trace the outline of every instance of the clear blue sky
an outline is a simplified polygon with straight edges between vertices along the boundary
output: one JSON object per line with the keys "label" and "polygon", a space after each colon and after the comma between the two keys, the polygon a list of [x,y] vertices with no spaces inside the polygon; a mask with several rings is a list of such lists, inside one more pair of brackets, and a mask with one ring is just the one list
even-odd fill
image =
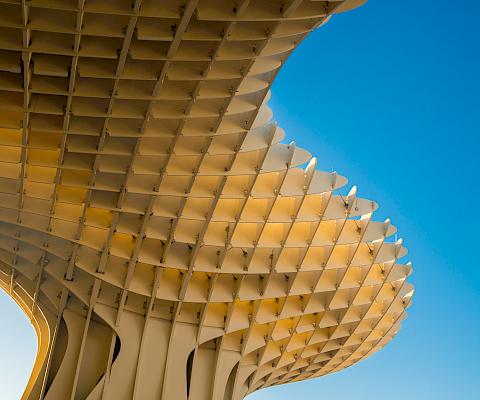
{"label": "clear blue sky", "polygon": [[[335,17],[327,25],[310,35],[290,58],[274,84],[271,104],[278,122],[287,131],[287,140],[294,140],[318,157],[321,170],[335,170],[349,178],[349,184],[358,186],[360,196],[376,200],[381,206],[375,217],[382,220],[390,216],[410,253],[406,258],[414,262],[414,274],[411,279],[416,289],[413,305],[400,333],[386,348],[369,359],[344,371],[323,378],[261,391],[251,396],[249,400],[320,399],[338,400],[355,399],[471,400],[479,398],[480,318],[480,263],[475,256],[478,249],[477,203],[480,198],[480,23],[480,3],[472,0],[457,2],[449,0],[372,0],[359,10]],[[36,339],[24,316],[4,296],[0,296],[0,319],[2,325],[16,326],[14,334],[0,328],[0,388],[13,387],[21,394],[35,353]],[[18,398],[13,392],[1,392],[6,400]],[[11,365],[14,353],[19,361]]]}
{"label": "clear blue sky", "polygon": [[480,337],[480,272],[477,203],[480,198],[480,26],[480,2],[469,0],[458,2],[443,0],[370,0],[364,7],[336,17],[305,40],[285,65],[274,84],[271,103],[277,120],[287,133],[287,140],[293,139],[318,157],[320,168],[329,171],[333,169],[349,178],[349,185],[358,185],[359,195],[376,201],[381,205],[376,219],[391,218],[409,251],[406,260],[411,259],[415,270],[411,278],[416,290],[409,316],[397,337],[384,349],[367,360],[341,372],[315,380],[281,386],[256,393],[249,400],[319,399],[458,400],[480,399],[479,379]]}

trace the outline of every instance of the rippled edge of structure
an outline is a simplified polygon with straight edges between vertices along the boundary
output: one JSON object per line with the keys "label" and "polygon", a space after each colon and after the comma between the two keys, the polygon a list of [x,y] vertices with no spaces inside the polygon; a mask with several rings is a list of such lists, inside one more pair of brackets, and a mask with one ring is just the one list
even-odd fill
{"label": "rippled edge of structure", "polygon": [[[30,317],[38,336],[38,355],[23,399],[162,399],[219,400],[237,399],[264,387],[321,376],[347,367],[382,348],[397,332],[414,289],[406,281],[412,267],[398,262],[406,253],[401,240],[391,240],[396,231],[390,223],[371,220],[377,204],[357,197],[355,187],[345,197],[334,192],[347,183],[339,174],[316,171],[316,159],[293,143],[283,144],[284,133],[273,121],[267,103],[270,84],[285,60],[306,35],[335,14],[355,7],[364,1],[254,0],[131,1],[117,0],[0,0],[0,285]],[[329,73],[319,65],[322,80]]]}

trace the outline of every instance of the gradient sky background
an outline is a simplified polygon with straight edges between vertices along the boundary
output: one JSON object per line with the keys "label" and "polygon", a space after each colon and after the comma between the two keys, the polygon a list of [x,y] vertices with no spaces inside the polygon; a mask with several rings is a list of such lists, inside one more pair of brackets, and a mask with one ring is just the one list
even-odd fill
{"label": "gradient sky background", "polygon": [[[480,23],[480,2],[469,0],[458,2],[447,0],[371,0],[361,9],[334,17],[328,24],[312,34],[301,44],[280,73],[273,87],[271,104],[277,121],[287,131],[287,141],[294,140],[318,157],[320,169],[335,170],[349,178],[349,185],[358,185],[360,196],[378,201],[381,209],[374,215],[381,220],[390,217],[410,252],[405,259],[413,261],[414,273],[411,279],[415,286],[414,303],[400,333],[387,347],[367,360],[339,373],[318,379],[264,390],[250,396],[248,400],[320,399],[339,400],[390,399],[472,400],[479,398],[480,318],[480,264],[478,258],[478,202],[480,198]],[[36,339],[28,321],[4,294],[0,292],[0,382],[2,400],[18,399],[28,377],[36,349]]]}

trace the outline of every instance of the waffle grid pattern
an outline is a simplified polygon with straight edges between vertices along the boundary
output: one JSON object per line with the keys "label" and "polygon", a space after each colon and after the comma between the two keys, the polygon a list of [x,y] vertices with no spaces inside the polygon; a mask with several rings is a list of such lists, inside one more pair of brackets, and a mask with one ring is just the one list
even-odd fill
{"label": "waffle grid pattern", "polygon": [[267,104],[270,85],[288,56],[309,32],[328,21],[332,15],[357,6],[362,1],[257,0],[135,0],[47,0],[13,1],[0,1],[0,284],[31,318],[39,337],[39,351],[24,399],[237,399],[264,387],[321,376],[348,367],[383,347],[397,332],[414,291],[406,281],[412,266],[397,261],[407,253],[389,221],[372,221],[376,203],[357,197],[355,186],[345,196],[336,192],[348,182],[342,175],[316,170],[316,159],[293,143],[283,143],[285,133],[274,122]]}

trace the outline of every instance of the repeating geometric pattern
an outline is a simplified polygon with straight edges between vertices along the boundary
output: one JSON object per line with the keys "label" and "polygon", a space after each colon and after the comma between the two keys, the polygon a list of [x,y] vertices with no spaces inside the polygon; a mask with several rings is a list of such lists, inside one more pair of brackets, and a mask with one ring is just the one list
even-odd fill
{"label": "repeating geometric pattern", "polygon": [[397,261],[407,253],[389,221],[372,221],[376,203],[357,197],[355,187],[345,197],[335,192],[348,182],[341,175],[316,170],[316,161],[307,151],[283,142],[284,132],[275,123],[267,104],[271,82],[291,52],[309,32],[326,22],[334,14],[351,9],[363,1],[257,0],[0,0],[0,284],[31,318],[39,338],[38,356],[23,399],[191,399],[240,399],[259,388],[321,376],[348,367],[383,347],[395,335],[411,301],[412,287],[406,281],[412,268]]}

